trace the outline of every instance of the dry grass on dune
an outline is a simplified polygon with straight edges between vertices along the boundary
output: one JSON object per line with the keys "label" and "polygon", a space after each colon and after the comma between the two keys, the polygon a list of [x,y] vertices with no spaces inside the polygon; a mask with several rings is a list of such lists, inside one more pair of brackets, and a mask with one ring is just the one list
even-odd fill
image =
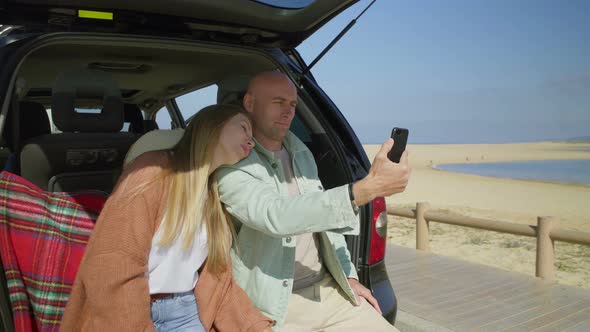
{"label": "dry grass on dune", "polygon": [[[535,274],[536,239],[518,236],[437,223],[430,223],[430,243],[431,253],[454,257],[477,263],[531,275]],[[590,247],[586,246],[557,242],[555,246],[556,254],[556,276],[559,283],[590,289]],[[393,216],[389,216],[388,233],[388,242],[407,247],[415,248],[415,220]]]}

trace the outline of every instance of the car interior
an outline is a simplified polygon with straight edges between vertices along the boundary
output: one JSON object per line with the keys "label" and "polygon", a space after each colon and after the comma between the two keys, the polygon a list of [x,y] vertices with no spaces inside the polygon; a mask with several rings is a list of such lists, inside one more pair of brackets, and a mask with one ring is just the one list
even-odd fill
{"label": "car interior", "polygon": [[[125,164],[144,152],[172,147],[179,139],[190,116],[185,119],[176,102],[176,98],[213,85],[217,87],[217,102],[240,104],[249,79],[258,72],[277,69],[292,75],[265,52],[248,48],[168,41],[164,42],[146,39],[89,37],[81,39],[68,39],[39,47],[24,57],[14,77],[17,88],[8,110],[3,110],[4,121],[0,144],[0,168],[21,176],[47,192],[72,192],[86,190],[98,190],[107,194],[112,191]],[[330,125],[309,96],[302,89],[291,130],[308,146],[316,158],[319,174],[326,189],[347,183],[350,175],[346,167],[333,167],[350,162],[335,152],[335,145],[343,146],[335,134],[330,135]],[[9,312],[5,274],[0,270],[1,313],[5,322]],[[160,112],[168,113],[172,123],[172,129],[159,129],[155,118]]]}
{"label": "car interior", "polygon": [[[260,71],[278,69],[272,59],[258,51],[206,45],[198,46],[179,43],[175,45],[157,43],[152,41],[76,40],[45,46],[31,53],[23,62],[17,76],[21,88],[19,104],[13,103],[7,118],[3,136],[7,148],[1,150],[7,155],[14,154],[17,158],[11,169],[47,191],[72,191],[84,189],[94,189],[110,192],[116,182],[129,147],[142,135],[159,127],[155,121],[157,112],[170,112],[177,128],[182,128],[185,120],[179,112],[169,109],[169,102],[177,97],[213,84],[218,86],[218,102],[239,104],[250,77]],[[322,161],[331,150],[325,129],[301,99],[292,128]],[[345,180],[340,177],[340,181],[327,179],[331,187]],[[18,121],[14,120],[13,113],[19,114]],[[326,175],[334,179],[333,170]],[[10,129],[18,124],[18,132]]]}

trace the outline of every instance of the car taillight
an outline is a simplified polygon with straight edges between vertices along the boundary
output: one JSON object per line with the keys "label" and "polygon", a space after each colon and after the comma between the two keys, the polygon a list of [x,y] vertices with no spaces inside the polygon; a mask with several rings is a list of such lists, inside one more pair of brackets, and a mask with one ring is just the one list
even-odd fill
{"label": "car taillight", "polygon": [[379,197],[373,200],[372,211],[372,224],[371,239],[369,257],[369,266],[384,259],[386,246],[387,232],[387,213],[385,200],[383,197]]}

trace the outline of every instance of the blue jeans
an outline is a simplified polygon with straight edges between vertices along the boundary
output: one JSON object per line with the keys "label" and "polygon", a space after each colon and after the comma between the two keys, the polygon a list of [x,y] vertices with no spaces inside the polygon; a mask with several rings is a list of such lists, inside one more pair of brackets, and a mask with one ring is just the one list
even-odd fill
{"label": "blue jeans", "polygon": [[200,320],[195,297],[192,290],[187,292],[174,294],[173,296],[154,301],[151,305],[151,316],[155,329],[159,332],[177,331],[206,332]]}

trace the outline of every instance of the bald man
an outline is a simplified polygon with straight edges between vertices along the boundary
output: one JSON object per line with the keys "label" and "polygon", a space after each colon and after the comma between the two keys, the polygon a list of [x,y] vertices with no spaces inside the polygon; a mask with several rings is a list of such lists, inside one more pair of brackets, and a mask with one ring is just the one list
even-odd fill
{"label": "bald man", "polygon": [[393,144],[392,139],[385,142],[378,153],[367,177],[354,183],[324,191],[318,176],[316,164],[311,151],[289,130],[297,104],[297,90],[289,78],[278,71],[262,73],[253,78],[243,99],[243,106],[251,115],[253,122],[253,134],[257,144],[249,156],[234,166],[222,168],[216,173],[221,200],[234,219],[238,234],[237,248],[232,251],[233,270],[236,280],[262,312],[276,321],[275,330],[288,331],[396,331],[382,316],[378,303],[369,290],[360,283],[344,238],[344,234],[358,234],[359,226],[358,208],[377,197],[390,195],[404,191],[411,173],[405,151],[399,164],[390,162],[386,157]]}

